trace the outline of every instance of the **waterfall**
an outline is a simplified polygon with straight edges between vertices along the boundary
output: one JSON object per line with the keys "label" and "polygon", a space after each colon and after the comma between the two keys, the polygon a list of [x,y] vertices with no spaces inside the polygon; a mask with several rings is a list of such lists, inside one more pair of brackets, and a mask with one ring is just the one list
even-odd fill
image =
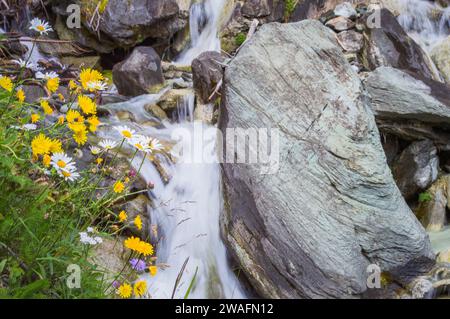
{"label": "waterfall", "polygon": [[450,7],[446,8],[443,8],[436,3],[424,0],[398,0],[400,10],[400,14],[398,18],[399,22],[412,38],[427,51],[431,51],[434,46],[438,44],[450,34]]}
{"label": "waterfall", "polygon": [[190,30],[191,44],[180,56],[176,62],[180,64],[188,65],[198,56],[203,52],[208,51],[220,51],[220,41],[217,35],[219,26],[220,19],[226,0],[205,0],[205,1],[192,4],[190,11]]}

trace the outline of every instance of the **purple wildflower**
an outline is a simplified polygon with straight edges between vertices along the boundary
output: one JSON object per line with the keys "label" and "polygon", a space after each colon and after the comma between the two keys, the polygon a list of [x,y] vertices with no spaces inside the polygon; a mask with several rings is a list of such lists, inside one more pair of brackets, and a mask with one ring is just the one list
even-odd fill
{"label": "purple wildflower", "polygon": [[130,265],[131,263],[132,269],[133,269],[139,272],[143,272],[146,268],[147,267],[145,261],[140,259],[138,259],[134,258],[130,260]]}

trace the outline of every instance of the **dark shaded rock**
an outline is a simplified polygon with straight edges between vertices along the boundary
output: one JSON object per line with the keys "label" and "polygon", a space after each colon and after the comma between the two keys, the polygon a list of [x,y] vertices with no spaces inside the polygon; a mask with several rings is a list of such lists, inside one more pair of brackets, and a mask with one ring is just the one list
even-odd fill
{"label": "dark shaded rock", "polygon": [[[433,258],[428,237],[402,197],[393,179],[384,154],[375,121],[359,78],[345,59],[332,31],[317,21],[308,20],[296,24],[265,24],[240,51],[225,70],[219,126],[227,140],[232,138],[227,128],[257,129],[266,128],[276,129],[280,140],[279,149],[273,151],[280,156],[279,167],[262,176],[264,165],[223,163],[224,196],[225,200],[221,226],[224,239],[233,255],[239,262],[242,270],[260,296],[270,298],[343,298],[360,297],[367,288],[367,265],[374,263],[387,272],[420,257]],[[231,152],[230,145],[226,145],[224,152]],[[248,144],[256,147],[254,140]]]}
{"label": "dark shaded rock", "polygon": [[380,66],[391,66],[395,68],[407,70],[414,72],[431,79],[440,80],[440,76],[433,71],[432,66],[432,61],[416,42],[410,38],[401,26],[394,15],[388,9],[381,9],[380,13],[380,28],[371,28],[366,25],[367,15],[361,18],[364,26],[365,42],[363,51],[361,55],[362,62],[367,69],[373,70]]}
{"label": "dark shaded rock", "polygon": [[[223,64],[225,59],[220,53],[216,52],[208,51],[203,53],[192,62],[192,67],[194,88],[197,95],[200,99],[202,103],[209,103],[210,101],[209,97],[211,96],[219,83],[223,77]],[[215,100],[213,96],[211,100]]]}
{"label": "dark shaded rock", "polygon": [[271,7],[272,1],[268,0],[246,0],[241,10],[242,14],[246,17],[253,18],[258,18],[268,16],[271,14]]}
{"label": "dark shaded rock", "polygon": [[[307,19],[319,19],[323,15],[330,11],[334,16],[334,10],[336,6],[345,2],[345,0],[303,0],[305,1],[300,1],[296,7],[291,19],[292,22],[299,21]],[[359,3],[364,2],[364,0],[356,0],[351,2],[356,4]]]}
{"label": "dark shaded rock", "polygon": [[429,187],[437,178],[439,166],[439,160],[437,156],[437,150],[432,141],[428,140],[423,140],[425,141],[414,142],[402,152],[400,156],[393,166],[393,174],[397,184],[404,197],[408,199]]}
{"label": "dark shaded rock", "polygon": [[[125,210],[128,216],[127,222],[128,228],[134,235],[146,240],[150,235],[150,217],[148,209],[150,208],[151,203],[147,196],[142,194],[122,205],[121,210]],[[141,218],[142,224],[142,228],[143,229],[139,230],[134,223],[135,218],[139,215]]]}
{"label": "dark shaded rock", "polygon": [[113,69],[113,79],[114,83],[117,87],[119,94],[127,96],[135,96],[149,93],[150,89],[156,85],[160,85],[164,83],[164,79],[161,68],[161,62],[159,57],[153,48],[149,47],[136,47],[131,54],[126,60],[115,65]]}

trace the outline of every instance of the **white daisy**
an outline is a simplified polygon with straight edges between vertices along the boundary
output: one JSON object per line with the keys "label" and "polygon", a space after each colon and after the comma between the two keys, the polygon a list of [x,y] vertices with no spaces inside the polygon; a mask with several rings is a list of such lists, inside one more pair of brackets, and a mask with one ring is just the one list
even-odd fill
{"label": "white daisy", "polygon": [[112,140],[106,139],[104,140],[102,140],[99,144],[99,146],[106,150],[111,150],[117,147],[118,143]]}
{"label": "white daisy", "polygon": [[28,61],[28,62],[21,59],[17,59],[19,60],[12,60],[12,62],[18,64],[21,68],[25,68],[33,70],[35,67],[35,65],[30,61]]}
{"label": "white daisy", "polygon": [[34,130],[38,127],[37,126],[36,124],[25,124],[21,126],[11,126],[12,128],[20,130],[29,131]]}
{"label": "white daisy", "polygon": [[157,138],[153,138],[149,144],[149,148],[154,152],[156,152],[162,150],[164,147]]}
{"label": "white daisy", "polygon": [[128,140],[129,143],[137,149],[144,152],[151,152],[150,148],[151,138],[141,135],[135,135],[132,139]]}
{"label": "white daisy", "polygon": [[101,149],[99,147],[95,146],[90,146],[90,150],[93,155],[97,155],[101,153]]}
{"label": "white daisy", "polygon": [[29,29],[32,30],[36,31],[40,33],[40,35],[46,34],[49,32],[53,31],[53,30],[50,25],[46,21],[42,19],[42,20],[38,18],[35,18],[30,21],[31,25]]}
{"label": "white daisy", "polygon": [[50,72],[46,72],[45,74],[39,71],[39,72],[36,73],[36,79],[43,79],[47,80],[55,78],[59,78],[59,76],[56,72],[52,71]]}
{"label": "white daisy", "polygon": [[136,132],[132,129],[126,126],[118,126],[114,128],[120,133],[123,138],[127,139],[131,139],[135,136]]}
{"label": "white daisy", "polygon": [[63,169],[59,169],[58,172],[59,176],[63,177],[64,179],[64,180],[72,182],[75,181],[80,178],[80,174],[77,172],[75,167],[70,167]]}
{"label": "white daisy", "polygon": [[90,91],[105,91],[108,87],[109,86],[105,83],[101,81],[91,81],[89,82],[88,82],[87,86]]}
{"label": "white daisy", "polygon": [[72,158],[68,156],[64,153],[55,153],[51,158],[51,164],[57,171],[64,170],[62,169],[71,171],[75,169],[75,163],[74,163]]}

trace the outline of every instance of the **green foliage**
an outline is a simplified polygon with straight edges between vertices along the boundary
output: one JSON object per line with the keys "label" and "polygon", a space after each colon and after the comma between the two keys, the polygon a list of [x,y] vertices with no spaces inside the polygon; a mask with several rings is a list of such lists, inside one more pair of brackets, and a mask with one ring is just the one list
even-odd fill
{"label": "green foliage", "polygon": [[235,38],[235,42],[236,46],[240,47],[246,40],[246,35],[244,33],[240,33],[238,34],[237,34]]}
{"label": "green foliage", "polygon": [[431,194],[427,192],[424,192],[419,194],[419,199],[418,199],[420,203],[428,202],[432,200],[433,198],[433,196]]}
{"label": "green foliage", "polygon": [[285,8],[284,17],[286,21],[287,21],[294,11],[297,5],[298,1],[299,0],[285,0]]}

